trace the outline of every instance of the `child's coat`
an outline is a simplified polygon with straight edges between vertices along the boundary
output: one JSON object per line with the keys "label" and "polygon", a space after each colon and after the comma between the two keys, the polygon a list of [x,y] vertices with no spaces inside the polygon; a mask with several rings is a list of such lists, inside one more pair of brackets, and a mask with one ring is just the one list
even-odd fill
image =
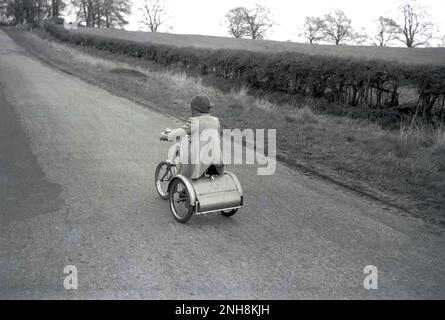
{"label": "child's coat", "polygon": [[[168,134],[168,141],[177,141],[178,138],[181,139],[180,146],[180,152],[179,163],[177,163],[177,173],[191,179],[196,179],[202,176],[211,165],[214,165],[220,175],[224,172],[224,167],[221,149],[221,128],[219,119],[208,114],[202,114],[202,115],[190,118],[182,127],[174,130]],[[185,134],[189,137],[184,139]]]}

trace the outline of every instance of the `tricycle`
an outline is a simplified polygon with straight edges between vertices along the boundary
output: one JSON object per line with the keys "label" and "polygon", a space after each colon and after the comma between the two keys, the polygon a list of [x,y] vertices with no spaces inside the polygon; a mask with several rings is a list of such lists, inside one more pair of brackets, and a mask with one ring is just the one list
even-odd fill
{"label": "tricycle", "polygon": [[[169,199],[169,207],[175,219],[181,223],[185,223],[189,221],[193,214],[199,215],[219,212],[225,217],[233,216],[243,205],[243,194],[240,182],[234,173],[224,170],[216,170],[214,164],[209,164],[208,168],[200,177],[193,179],[177,173],[177,168],[176,161],[166,160],[159,163],[155,172],[155,187],[160,197],[165,200]],[[165,137],[170,131],[168,128],[165,132],[161,133],[161,140],[168,141]],[[176,149],[176,158],[179,159],[179,146]],[[183,139],[189,139],[186,135]]]}

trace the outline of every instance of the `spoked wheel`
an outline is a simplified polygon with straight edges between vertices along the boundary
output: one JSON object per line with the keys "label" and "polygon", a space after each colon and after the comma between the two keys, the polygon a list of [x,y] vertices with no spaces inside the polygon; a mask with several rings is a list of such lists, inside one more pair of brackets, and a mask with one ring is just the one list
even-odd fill
{"label": "spoked wheel", "polygon": [[168,190],[168,186],[172,178],[174,177],[175,173],[176,167],[168,162],[164,161],[157,166],[155,174],[155,183],[156,189],[161,198],[165,200],[169,198]]}
{"label": "spoked wheel", "polygon": [[229,217],[235,215],[237,213],[238,209],[233,209],[231,210],[225,211],[221,211],[221,214],[224,216]]}
{"label": "spoked wheel", "polygon": [[194,208],[190,203],[190,195],[188,190],[182,180],[178,179],[173,181],[171,186],[169,196],[170,208],[172,213],[174,217],[178,222],[185,223],[190,219],[193,213]]}

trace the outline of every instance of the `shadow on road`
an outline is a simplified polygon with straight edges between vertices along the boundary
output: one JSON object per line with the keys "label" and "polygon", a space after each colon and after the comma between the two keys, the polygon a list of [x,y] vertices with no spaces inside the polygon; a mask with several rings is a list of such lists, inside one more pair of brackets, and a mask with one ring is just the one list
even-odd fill
{"label": "shadow on road", "polygon": [[9,222],[13,220],[20,220],[47,213],[57,211],[65,206],[64,200],[59,196],[62,190],[62,186],[48,181],[40,168],[36,158],[32,152],[28,138],[22,126],[19,118],[12,105],[6,99],[0,87],[0,226],[4,226]]}

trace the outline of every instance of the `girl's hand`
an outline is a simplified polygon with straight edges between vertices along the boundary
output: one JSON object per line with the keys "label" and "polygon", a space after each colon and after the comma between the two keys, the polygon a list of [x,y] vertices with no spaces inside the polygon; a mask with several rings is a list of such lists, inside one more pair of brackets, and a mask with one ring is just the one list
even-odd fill
{"label": "girl's hand", "polygon": [[168,141],[168,135],[165,133],[161,133],[160,140],[163,141]]}

